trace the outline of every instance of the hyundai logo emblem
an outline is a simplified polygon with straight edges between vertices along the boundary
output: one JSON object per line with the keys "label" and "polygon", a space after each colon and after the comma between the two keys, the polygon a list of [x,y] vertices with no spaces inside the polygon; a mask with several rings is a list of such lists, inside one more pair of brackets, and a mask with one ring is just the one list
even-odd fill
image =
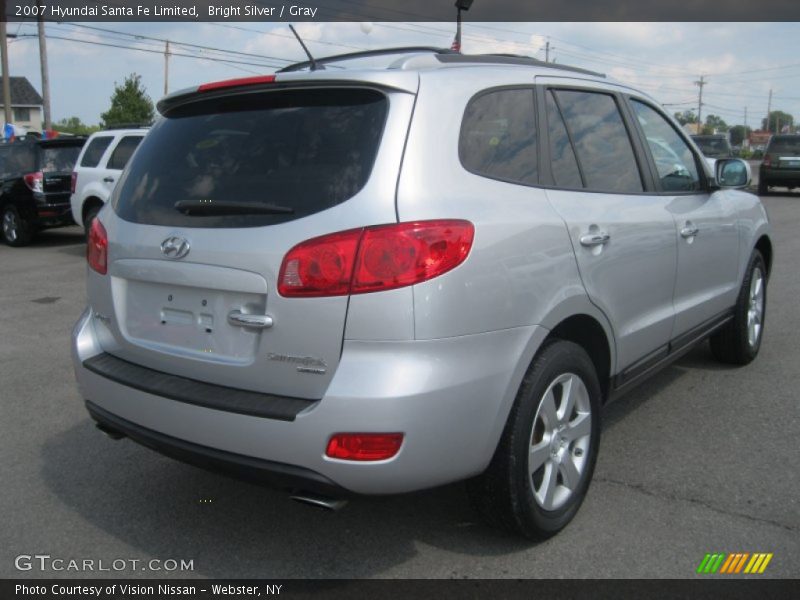
{"label": "hyundai logo emblem", "polygon": [[167,258],[178,259],[185,257],[190,252],[190,243],[184,238],[177,236],[171,236],[164,240],[161,245],[161,251]]}

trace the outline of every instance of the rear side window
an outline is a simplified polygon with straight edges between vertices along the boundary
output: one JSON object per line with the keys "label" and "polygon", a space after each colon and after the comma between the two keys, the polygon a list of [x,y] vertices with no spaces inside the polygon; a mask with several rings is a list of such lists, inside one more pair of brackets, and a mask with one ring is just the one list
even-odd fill
{"label": "rear side window", "polygon": [[551,167],[555,185],[559,187],[579,189],[583,187],[581,176],[573,148],[565,125],[559,109],[551,92],[548,92],[546,101],[550,149]]}
{"label": "rear side window", "polygon": [[81,159],[80,166],[91,168],[97,167],[105,151],[113,139],[111,136],[103,136],[92,139],[89,143],[84,154]]}
{"label": "rear side window", "polygon": [[41,148],[40,155],[41,157],[40,170],[44,172],[59,172],[72,171],[74,167],[81,150],[81,146],[46,146]]}
{"label": "rear side window", "polygon": [[793,136],[791,137],[773,137],[769,144],[767,152],[770,153],[782,153],[792,155],[800,155],[800,136]]}
{"label": "rear side window", "polygon": [[9,151],[9,148],[0,146],[0,176],[5,176],[7,172],[6,168],[6,164]]}
{"label": "rear side window", "polygon": [[110,169],[123,170],[131,156],[142,140],[142,136],[125,136],[119,142],[108,161],[107,168]]}
{"label": "rear side window", "polygon": [[464,167],[473,173],[491,178],[526,184],[537,184],[538,178],[536,130],[532,89],[514,89],[510,90],[499,90],[483,94],[473,99],[465,111],[459,143],[459,156]]}
{"label": "rear side window", "polygon": [[613,96],[601,93],[565,90],[556,90],[555,94],[564,119],[569,131],[585,181],[586,188],[593,191],[630,193],[643,192],[643,184],[629,136]]}
{"label": "rear side window", "polygon": [[[230,95],[198,101],[173,109],[155,125],[144,139],[122,178],[112,202],[120,218],[137,223],[189,227],[247,227],[273,224],[303,217],[340,204],[359,192],[367,182],[378,150],[388,108],[388,98],[374,89],[342,89],[306,89]],[[222,207],[235,203],[239,208],[210,214],[208,210],[186,215],[175,207],[178,203]],[[264,206],[277,206],[286,209],[280,214],[264,214]]]}

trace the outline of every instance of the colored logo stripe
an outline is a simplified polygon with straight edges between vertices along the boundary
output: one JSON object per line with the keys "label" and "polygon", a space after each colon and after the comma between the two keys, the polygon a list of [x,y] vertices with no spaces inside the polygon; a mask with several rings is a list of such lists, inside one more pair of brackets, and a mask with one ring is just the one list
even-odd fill
{"label": "colored logo stripe", "polygon": [[743,572],[745,574],[760,574],[764,572],[767,566],[773,557],[773,553],[706,553],[696,571],[699,574],[738,574]]}

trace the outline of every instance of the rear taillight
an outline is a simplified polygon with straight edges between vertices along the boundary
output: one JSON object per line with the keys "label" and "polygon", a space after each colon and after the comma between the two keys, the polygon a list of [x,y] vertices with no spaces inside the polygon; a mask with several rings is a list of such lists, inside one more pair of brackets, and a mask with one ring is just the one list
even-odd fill
{"label": "rear taillight", "polygon": [[311,297],[344,295],[382,291],[417,284],[443,274],[461,264],[469,254],[474,236],[474,227],[470,222],[461,220],[433,220],[384,225],[344,231],[305,241],[292,248],[284,258],[279,275],[278,292],[285,297]]}
{"label": "rear taillight", "polygon": [[73,171],[71,174],[71,193],[74,194],[76,190],[78,173]]}
{"label": "rear taillight", "polygon": [[763,159],[763,166],[770,167],[771,165],[771,158],[769,155],[765,155]]}
{"label": "rear taillight", "polygon": [[372,461],[385,460],[393,457],[398,453],[402,444],[404,435],[400,433],[338,433],[331,437],[326,449],[326,456],[342,460],[365,461]]}
{"label": "rear taillight", "polygon": [[88,237],[87,252],[87,261],[90,267],[97,272],[104,275],[107,273],[107,262],[108,240],[106,231],[99,219],[95,218],[92,222]]}
{"label": "rear taillight", "polygon": [[36,172],[30,173],[24,175],[23,178],[26,186],[34,192],[41,193],[43,192],[43,173],[40,171]]}

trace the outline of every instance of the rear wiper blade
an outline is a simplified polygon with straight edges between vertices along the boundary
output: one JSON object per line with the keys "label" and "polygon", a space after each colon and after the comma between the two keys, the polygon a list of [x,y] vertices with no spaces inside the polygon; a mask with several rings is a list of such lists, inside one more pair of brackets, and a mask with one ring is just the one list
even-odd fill
{"label": "rear wiper blade", "polygon": [[291,214],[295,212],[293,208],[260,202],[223,201],[205,200],[180,200],[173,205],[176,210],[188,216],[214,216],[260,214]]}

